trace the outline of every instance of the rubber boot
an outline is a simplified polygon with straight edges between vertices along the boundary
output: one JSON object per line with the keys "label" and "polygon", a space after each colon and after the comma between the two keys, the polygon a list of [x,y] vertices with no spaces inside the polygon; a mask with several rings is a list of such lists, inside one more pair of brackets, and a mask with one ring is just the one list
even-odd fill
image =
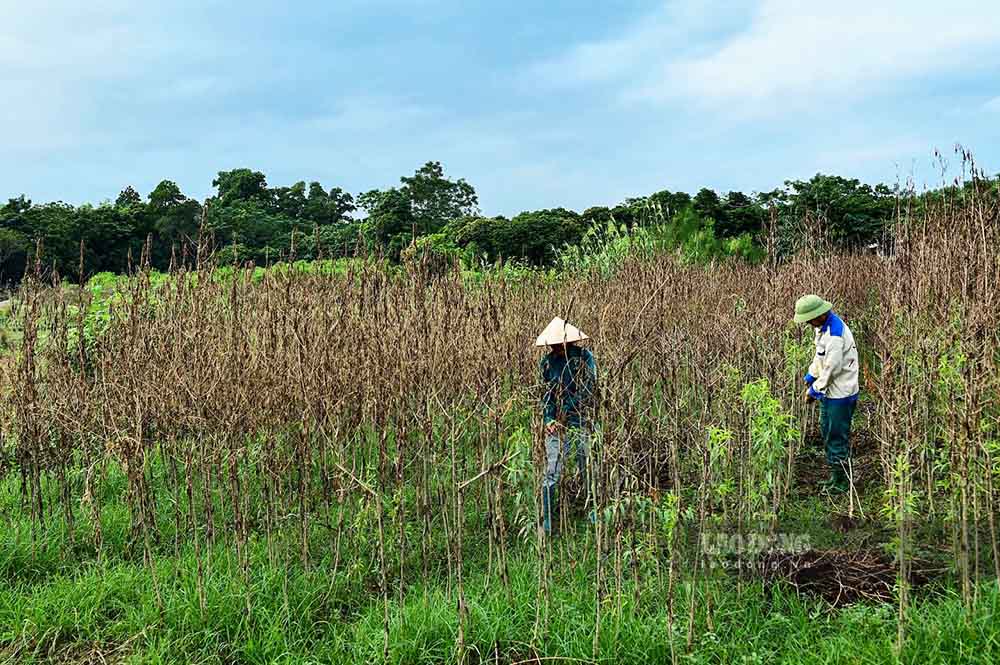
{"label": "rubber boot", "polygon": [[547,536],[552,534],[552,514],[555,509],[555,488],[549,487],[542,487],[542,502],[543,528]]}
{"label": "rubber boot", "polygon": [[834,480],[830,490],[839,493],[845,493],[849,491],[850,487],[850,482],[846,470],[846,462],[844,462],[835,466],[833,474]]}
{"label": "rubber boot", "polygon": [[844,493],[849,491],[850,483],[845,468],[844,463],[838,463],[831,466],[831,475],[828,480],[821,482],[821,487],[825,492],[834,493]]}

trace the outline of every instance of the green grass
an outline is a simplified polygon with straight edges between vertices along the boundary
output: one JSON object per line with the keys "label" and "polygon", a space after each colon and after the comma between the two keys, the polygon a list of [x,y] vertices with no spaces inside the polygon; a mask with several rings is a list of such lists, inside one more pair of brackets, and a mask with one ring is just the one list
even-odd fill
{"label": "green grass", "polygon": [[[100,558],[86,542],[89,534],[80,531],[74,548],[58,520],[38,530],[32,544],[30,523],[17,516],[14,483],[8,481],[0,495],[0,507],[7,526],[0,537],[0,662],[257,663],[365,663],[382,662],[384,606],[379,589],[375,543],[359,557],[344,556],[335,575],[330,533],[320,528],[311,536],[314,558],[308,571],[300,564],[294,527],[277,539],[270,556],[262,540],[251,541],[246,579],[232,547],[223,540],[202,553],[204,610],[198,588],[198,561],[189,542],[175,556],[171,539],[156,545],[152,567],[128,536],[129,510],[112,499],[103,511],[105,544]],[[893,663],[897,626],[894,605],[857,606],[837,611],[818,600],[800,597],[788,589],[720,577],[675,587],[675,627],[668,632],[666,568],[657,575],[653,559],[640,562],[636,585],[633,569],[625,569],[620,595],[616,591],[612,559],[604,559],[606,580],[596,661],[604,663],[670,663],[671,644],[681,663]],[[596,561],[591,533],[582,523],[554,542],[550,558],[551,581],[547,598],[539,593],[537,552],[531,541],[513,546],[508,589],[489,567],[484,547],[467,547],[464,582],[468,613],[465,637],[467,662],[593,662]],[[900,662],[994,662],[1000,659],[1000,594],[994,581],[980,585],[977,605],[968,613],[957,594],[944,585],[917,595],[907,617],[907,638]],[[389,593],[389,661],[393,663],[443,663],[455,661],[459,621],[455,575],[445,565],[444,543],[433,543],[441,563],[427,577],[408,575],[402,605],[394,582]],[[790,523],[806,524],[824,508],[805,501]],[[687,649],[687,616],[692,596],[695,608],[692,646]],[[826,533],[822,520],[812,519],[815,532]]]}
{"label": "green grass", "polygon": [[[334,534],[328,525],[314,522],[309,533],[310,567],[300,564],[297,521],[291,516],[268,547],[259,534],[250,538],[246,576],[226,533],[207,549],[200,529],[202,580],[190,533],[175,547],[170,494],[158,496],[157,541],[152,544],[152,566],[145,563],[143,541],[132,534],[123,474],[112,464],[95,497],[102,507],[103,549],[95,551],[85,507],[75,506],[76,531],[72,540],[58,512],[56,483],[45,483],[50,518],[40,527],[24,517],[16,477],[0,481],[0,663],[85,662],[173,663],[375,663],[383,661],[384,617],[373,515],[345,510],[354,531],[335,565]],[[533,534],[510,542],[509,587],[490,565],[483,515],[470,514],[465,523],[464,587],[468,613],[465,629],[465,662],[670,663],[672,650],[679,663],[939,663],[1000,661],[1000,594],[995,581],[980,582],[976,604],[967,611],[951,580],[917,592],[907,614],[905,648],[896,656],[897,617],[895,605],[860,605],[840,610],[786,588],[728,578],[722,572],[690,584],[690,553],[681,555],[672,632],[668,627],[668,583],[664,553],[642,547],[635,569],[625,565],[619,589],[612,557],[604,559],[600,635],[594,651],[597,563],[593,535],[584,520],[553,541],[548,560],[551,581],[545,594],[538,587],[539,560]],[[457,579],[447,563],[448,544],[438,530],[429,545],[431,565],[424,577],[417,524],[410,538],[401,603],[395,568],[389,588],[389,663],[454,663],[459,630]],[[784,508],[779,532],[806,534],[813,548],[885,546],[894,534],[874,520],[845,535],[830,530],[830,517],[845,507],[802,486]],[[874,486],[861,498],[867,515],[875,517],[880,488]],[[388,522],[388,561],[399,562],[392,521]],[[215,506],[219,529],[228,520],[223,504]],[[687,622],[692,601],[694,622],[690,649]],[[154,462],[153,476],[162,482],[165,469]],[[823,463],[807,450],[803,463]]]}
{"label": "green grass", "polygon": [[[113,561],[57,572],[36,583],[17,582],[0,590],[0,655],[10,662],[36,662],[99,653],[137,663],[182,662],[215,663],[362,663],[382,661],[384,608],[377,593],[362,598],[344,572],[333,578],[323,566],[307,572],[287,563],[269,565],[264,556],[254,558],[248,586],[231,556],[222,547],[214,552],[206,580],[204,612],[199,606],[194,555],[156,561],[157,585],[142,562]],[[741,588],[708,582],[695,587],[696,625],[693,648],[686,650],[687,588],[677,592],[679,624],[670,638],[666,623],[666,602],[659,588],[641,585],[638,603],[629,584],[620,611],[613,600],[605,603],[598,661],[612,663],[670,662],[670,639],[681,662],[892,663],[896,632],[895,609],[890,606],[858,606],[837,612],[784,590],[768,591],[752,583]],[[569,662],[592,660],[595,605],[591,570],[557,568],[550,601],[536,628],[536,563],[531,552],[520,552],[512,562],[510,591],[479,567],[466,580],[469,615],[466,646],[473,663],[499,653],[500,662],[515,662],[536,656]],[[950,592],[923,598],[910,610],[907,642],[901,662],[995,662],[1000,656],[1000,596],[994,583],[982,587],[977,607],[968,615]],[[404,603],[390,602],[390,663],[442,663],[454,660],[458,625],[456,599],[441,582],[408,587]],[[704,594],[713,594],[713,629],[707,625]]]}

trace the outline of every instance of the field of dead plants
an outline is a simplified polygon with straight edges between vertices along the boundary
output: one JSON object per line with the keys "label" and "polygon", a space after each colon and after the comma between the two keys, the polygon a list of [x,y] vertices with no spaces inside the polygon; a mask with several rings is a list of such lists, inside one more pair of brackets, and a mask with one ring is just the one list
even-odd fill
{"label": "field of dead plants", "polygon": [[[71,294],[29,281],[15,299],[21,330],[4,363],[0,473],[0,659],[15,662],[498,662],[991,662],[1000,657],[997,512],[1000,465],[1000,315],[997,210],[972,196],[912,218],[903,205],[892,252],[837,256],[814,246],[790,261],[689,266],[670,254],[621,260],[613,269],[558,275],[429,273],[416,263],[403,275],[360,262],[340,275],[248,271],[213,280],[210,267],[155,280],[142,272],[123,282],[95,328],[85,290]],[[557,314],[590,333],[599,368],[599,431],[593,445],[594,520],[570,464],[564,474],[558,534],[548,538],[538,527],[542,429],[536,334]],[[823,496],[814,485],[825,470],[814,408],[799,400],[813,334],[789,323],[795,298],[813,290],[832,300],[858,338],[863,362],[862,400],[854,430],[854,487],[848,495]]]}

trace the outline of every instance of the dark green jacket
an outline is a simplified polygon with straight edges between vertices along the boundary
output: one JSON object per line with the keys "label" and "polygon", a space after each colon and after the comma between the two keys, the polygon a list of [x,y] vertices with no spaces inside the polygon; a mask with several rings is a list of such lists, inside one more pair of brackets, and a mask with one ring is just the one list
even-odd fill
{"label": "dark green jacket", "polygon": [[588,411],[593,405],[593,398],[596,388],[596,364],[591,351],[579,346],[571,345],[566,347],[566,356],[549,353],[542,359],[540,368],[545,390],[542,400],[543,415],[546,425],[554,420],[573,427],[583,426],[587,419]]}

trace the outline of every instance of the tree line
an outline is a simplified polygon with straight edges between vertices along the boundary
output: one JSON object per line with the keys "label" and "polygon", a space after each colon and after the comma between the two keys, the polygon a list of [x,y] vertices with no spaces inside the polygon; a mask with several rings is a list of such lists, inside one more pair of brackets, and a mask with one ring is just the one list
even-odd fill
{"label": "tree line", "polygon": [[186,196],[174,181],[163,180],[145,197],[128,185],[113,202],[75,206],[60,202],[36,204],[22,195],[0,207],[0,281],[14,283],[29,270],[53,271],[73,281],[101,271],[122,273],[142,263],[164,271],[172,265],[193,264],[196,254],[210,247],[219,263],[264,265],[281,260],[377,255],[399,262],[415,246],[454,253],[469,261],[514,261],[539,267],[553,263],[560,248],[577,244],[595,225],[621,227],[686,225],[720,239],[739,238],[781,254],[795,252],[797,240],[814,233],[841,247],[858,247],[883,242],[898,209],[899,188],[866,184],[855,179],[819,174],[808,180],[791,180],[771,191],[748,194],[736,190],[721,194],[705,187],[693,195],[665,190],[626,200],[612,207],[592,207],[581,212],[560,208],[526,211],[511,217],[481,215],[475,188],[465,180],[447,177],[440,162],[428,162],[394,187],[354,195],[338,187],[327,188],[318,182],[271,187],[264,173],[245,168],[220,172],[212,183],[216,193],[203,202]]}

